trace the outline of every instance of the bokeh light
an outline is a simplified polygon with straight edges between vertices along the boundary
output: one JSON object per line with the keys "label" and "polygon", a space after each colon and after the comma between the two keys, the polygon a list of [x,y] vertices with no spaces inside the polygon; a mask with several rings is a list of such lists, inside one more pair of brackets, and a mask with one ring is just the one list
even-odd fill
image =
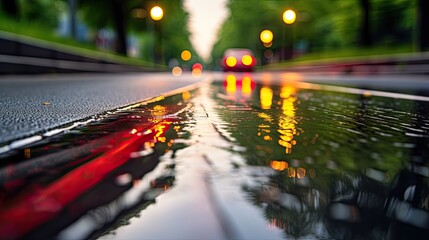
{"label": "bokeh light", "polygon": [[247,66],[251,65],[253,62],[253,60],[251,56],[249,55],[244,55],[241,60],[242,60],[242,63]]}
{"label": "bokeh light", "polygon": [[198,63],[195,63],[194,65],[193,63],[192,70],[199,69],[201,72],[203,69],[203,68],[202,64]]}
{"label": "bokeh light", "polygon": [[181,76],[183,71],[182,70],[179,66],[174,66],[176,67],[173,67],[172,71],[172,75],[177,77],[180,76]]}
{"label": "bokeh light", "polygon": [[190,51],[186,50],[184,50],[183,52],[182,50],[181,56],[182,60],[187,61],[189,61],[191,59],[192,55]]}
{"label": "bokeh light", "polygon": [[293,10],[289,9],[287,10],[283,13],[283,21],[287,24],[293,24],[295,22],[296,18],[296,14]]}
{"label": "bokeh light", "polygon": [[192,70],[192,76],[197,77],[201,76],[202,72],[202,70],[198,68],[196,68]]}
{"label": "bokeh light", "polygon": [[234,67],[237,63],[237,59],[235,57],[231,56],[227,58],[226,61],[226,65],[229,67]]}
{"label": "bokeh light", "polygon": [[153,20],[158,21],[162,19],[163,17],[163,10],[162,8],[158,6],[154,6],[150,11],[150,15]]}
{"label": "bokeh light", "polygon": [[273,35],[272,31],[268,30],[263,30],[260,34],[260,41],[261,39],[262,43],[267,44],[272,42],[273,40]]}

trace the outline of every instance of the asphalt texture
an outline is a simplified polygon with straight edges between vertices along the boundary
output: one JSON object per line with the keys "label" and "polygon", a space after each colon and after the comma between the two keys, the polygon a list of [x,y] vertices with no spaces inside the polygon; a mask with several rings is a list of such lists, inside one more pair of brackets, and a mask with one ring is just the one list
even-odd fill
{"label": "asphalt texture", "polygon": [[194,77],[189,74],[185,74],[180,77],[174,77],[169,73],[148,73],[146,74],[92,74],[48,75],[4,76],[0,77],[0,145],[45,131],[101,113],[164,94],[176,89],[187,86],[200,81],[203,77]]}

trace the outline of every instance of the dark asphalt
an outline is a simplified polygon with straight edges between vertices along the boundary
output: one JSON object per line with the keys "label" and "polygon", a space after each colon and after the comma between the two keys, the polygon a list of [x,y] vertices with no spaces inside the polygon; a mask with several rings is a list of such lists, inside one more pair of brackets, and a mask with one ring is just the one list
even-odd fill
{"label": "dark asphalt", "polygon": [[174,77],[169,73],[154,73],[150,74],[76,74],[68,75],[4,76],[0,77],[0,109],[1,113],[0,128],[0,146],[4,143],[58,127],[65,124],[134,103],[163,94],[176,89],[190,85],[202,79],[202,77],[196,78],[189,74],[185,74],[180,77]]}

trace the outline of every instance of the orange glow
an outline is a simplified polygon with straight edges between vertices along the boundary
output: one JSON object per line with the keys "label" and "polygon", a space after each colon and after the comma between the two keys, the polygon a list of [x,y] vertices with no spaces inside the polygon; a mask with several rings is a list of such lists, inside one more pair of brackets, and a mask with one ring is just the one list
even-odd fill
{"label": "orange glow", "polygon": [[253,62],[253,61],[252,57],[248,55],[244,55],[241,60],[244,65],[248,66],[252,64]]}
{"label": "orange glow", "polygon": [[297,177],[300,179],[304,178],[306,175],[306,169],[304,168],[298,168],[297,171]]}
{"label": "orange glow", "polygon": [[184,50],[183,52],[182,50],[181,56],[182,60],[187,61],[189,61],[191,59],[192,55],[190,51],[186,50]]}
{"label": "orange glow", "polygon": [[272,138],[270,136],[266,135],[266,137],[265,135],[263,139],[266,141],[272,141]]}
{"label": "orange glow", "polygon": [[31,158],[31,149],[30,148],[26,148],[25,150],[24,148],[24,154],[25,158],[28,158],[26,159]]}
{"label": "orange glow", "polygon": [[296,169],[292,167],[288,168],[288,176],[292,178],[295,178],[296,176]]}
{"label": "orange glow", "polygon": [[166,109],[165,107],[160,105],[156,105],[152,110],[152,116],[153,116],[156,118],[151,121],[156,122],[157,122],[161,120],[161,117],[165,115],[166,113]]}
{"label": "orange glow", "polygon": [[243,76],[242,83],[242,93],[245,94],[250,94],[252,91],[252,79],[250,77],[246,76],[244,78]]}
{"label": "orange glow", "polygon": [[153,20],[158,21],[162,19],[163,17],[163,10],[162,8],[158,6],[154,6],[150,11],[150,15]]}
{"label": "orange glow", "polygon": [[292,86],[285,86],[281,88],[280,97],[284,99],[287,98],[288,98],[292,95],[296,93],[296,88]]}
{"label": "orange glow", "polygon": [[229,67],[234,67],[237,63],[237,59],[235,57],[231,56],[227,58],[226,61],[226,65]]}
{"label": "orange glow", "polygon": [[282,111],[282,115],[280,116],[278,124],[279,126],[278,132],[281,134],[279,139],[278,144],[285,147],[285,153],[289,155],[292,151],[292,146],[296,145],[296,141],[293,136],[297,134],[296,127],[297,122],[296,119],[296,114],[295,103],[297,99],[295,96],[296,94],[296,88],[292,86],[285,86],[281,88],[280,97],[283,99],[281,105]]}
{"label": "orange glow", "polygon": [[190,99],[191,97],[191,93],[187,91],[185,92],[183,92],[182,95],[182,99],[186,101]]}
{"label": "orange glow", "polygon": [[289,9],[287,10],[283,13],[283,21],[287,24],[293,24],[295,22],[296,18],[296,14],[293,10]]}
{"label": "orange glow", "polygon": [[270,162],[270,166],[275,170],[279,171],[283,171],[288,168],[288,162],[284,161],[280,161],[274,160]]}
{"label": "orange glow", "polygon": [[[272,46],[274,44],[271,42],[267,43],[263,43],[264,47],[268,48]],[[265,54],[264,55],[266,58]],[[268,58],[268,57],[267,56],[267,58]]]}
{"label": "orange glow", "polygon": [[273,35],[272,31],[268,30],[263,30],[260,34],[260,41],[261,39],[262,43],[267,44],[272,42],[273,40]]}
{"label": "orange glow", "polygon": [[182,70],[179,66],[174,66],[176,67],[173,67],[172,71],[172,75],[177,77],[180,76],[181,76],[183,71]]}
{"label": "orange glow", "polygon": [[273,92],[271,88],[266,87],[262,87],[260,91],[260,95],[261,107],[263,109],[270,109],[272,104]]}
{"label": "orange glow", "polygon": [[235,93],[236,91],[236,79],[235,75],[228,75],[226,78],[226,91],[230,93]]}
{"label": "orange glow", "polygon": [[202,72],[202,70],[198,68],[196,68],[192,70],[192,76],[197,77],[201,76]]}

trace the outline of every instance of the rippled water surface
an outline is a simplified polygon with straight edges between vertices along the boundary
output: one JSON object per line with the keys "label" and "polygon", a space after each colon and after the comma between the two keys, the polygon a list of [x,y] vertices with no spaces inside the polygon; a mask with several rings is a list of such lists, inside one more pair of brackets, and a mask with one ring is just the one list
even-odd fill
{"label": "rippled water surface", "polygon": [[286,236],[309,238],[334,238],[339,239],[362,238],[426,238],[429,227],[428,163],[429,123],[429,103],[425,101],[417,101],[386,97],[373,96],[369,90],[360,95],[344,88],[339,91],[322,91],[317,88],[295,83],[273,86],[253,83],[249,77],[238,78],[231,74],[222,82],[213,83],[213,97],[218,105],[217,112],[224,123],[221,128],[228,132],[237,144],[247,149],[242,154],[249,165],[270,167],[276,171],[265,182],[261,181],[260,186],[245,187],[254,203],[262,208],[267,219],[273,227],[284,229]]}
{"label": "rippled water surface", "polygon": [[43,140],[0,154],[0,237],[8,239],[26,238],[51,239],[82,239],[86,238],[119,239],[278,239],[291,238],[318,239],[425,239],[429,232],[429,190],[428,186],[429,102],[410,95],[398,95],[347,88],[330,88],[315,84],[295,83],[273,85],[258,83],[249,75],[226,75],[225,79],[206,84],[197,89],[159,98],[96,116],[85,124],[52,136],[44,135]]}

